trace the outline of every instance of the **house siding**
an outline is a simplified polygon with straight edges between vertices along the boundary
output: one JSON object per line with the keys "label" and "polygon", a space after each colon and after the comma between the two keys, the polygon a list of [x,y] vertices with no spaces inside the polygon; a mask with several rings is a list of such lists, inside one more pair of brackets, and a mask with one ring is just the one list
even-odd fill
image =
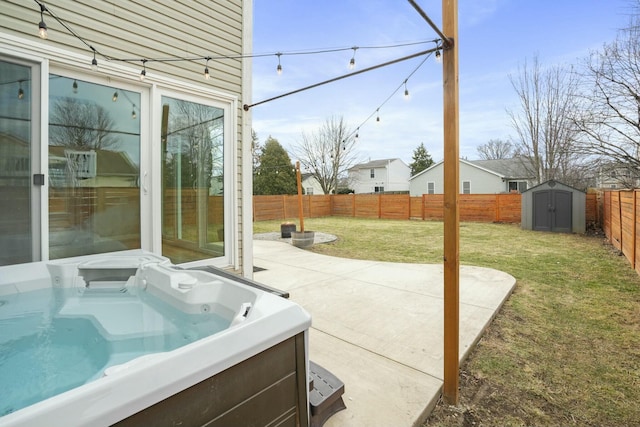
{"label": "house siding", "polygon": [[[77,33],[98,51],[111,57],[132,59],[153,58],[169,58],[195,56],[238,55],[242,50],[242,1],[156,1],[152,3],[144,1],[128,1],[109,3],[90,0],[54,0],[45,2],[47,6]],[[40,10],[35,2],[9,0],[2,2],[3,16],[0,27],[6,33],[32,40],[40,40],[37,34],[37,24],[40,20]],[[241,94],[241,59],[210,61],[209,67],[212,74],[211,85],[221,91]],[[174,62],[148,62],[146,66],[148,75],[158,73],[185,81],[201,81],[205,62],[178,61]],[[49,38],[45,43],[53,44],[58,48],[89,56],[88,65],[91,59],[91,50],[46,13],[44,17],[49,29]],[[141,70],[143,64],[139,61],[132,61],[131,65]],[[107,60],[98,56],[99,64]]]}
{"label": "house siding", "polygon": [[[409,191],[409,182],[410,170],[408,166],[398,159],[391,159],[382,167],[378,166],[370,167],[365,164],[360,167],[356,166],[349,171],[349,179],[353,189],[356,194],[369,193],[374,193],[376,187],[383,187],[385,192],[390,192]],[[372,168],[374,171],[374,178],[371,178],[370,172]]]}
{"label": "house siding", "polygon": [[[463,194],[463,183],[467,180],[470,184],[470,194],[492,194],[503,193],[507,191],[507,183],[498,175],[461,161],[459,171],[460,193]],[[410,196],[420,196],[423,194],[428,194],[428,182],[434,182],[434,194],[444,194],[444,164],[441,162],[413,177],[410,181]]]}
{"label": "house siding", "polygon": [[[242,241],[250,242],[250,237],[242,238],[250,228],[244,227],[241,220],[252,216],[243,214],[243,208],[252,195],[243,198],[243,189],[251,188],[251,178],[242,178],[243,165],[244,129],[250,130],[250,116],[243,113],[242,104],[250,102],[250,59],[236,58],[251,51],[251,28],[245,27],[252,22],[246,18],[252,13],[250,0],[137,0],[112,2],[89,0],[49,0],[44,2],[48,8],[97,51],[98,71],[94,76],[107,82],[111,79],[119,79],[136,84],[142,65],[141,58],[236,57],[210,60],[208,66],[211,76],[208,81],[203,78],[205,61],[146,62],[147,80],[152,83],[155,76],[162,80],[166,87],[181,90],[181,82],[197,93],[197,87],[219,93],[226,99],[236,98],[234,118],[230,121],[236,150],[233,181],[236,189],[233,213],[239,220],[235,225],[238,235],[233,248],[238,254],[232,268],[242,269],[242,253],[251,254],[243,249]],[[37,55],[49,60],[52,68],[89,72],[93,52],[46,12],[43,16],[48,28],[49,38],[41,41],[37,33],[40,11],[36,2],[22,0],[0,0],[0,35],[24,40],[37,51]],[[86,68],[78,69],[78,61],[64,58],[67,54],[74,58],[86,57]],[[99,54],[133,61],[110,61]],[[108,73],[101,73],[100,68],[112,65]]]}

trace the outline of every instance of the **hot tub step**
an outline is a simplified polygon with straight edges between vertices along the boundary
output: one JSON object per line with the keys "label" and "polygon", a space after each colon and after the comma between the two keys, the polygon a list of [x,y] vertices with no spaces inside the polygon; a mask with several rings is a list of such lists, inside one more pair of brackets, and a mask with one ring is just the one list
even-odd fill
{"label": "hot tub step", "polygon": [[334,414],[346,408],[342,396],[344,392],[344,383],[330,372],[312,361],[309,361],[310,365],[310,381],[313,386],[309,394],[311,418],[311,427],[320,427]]}

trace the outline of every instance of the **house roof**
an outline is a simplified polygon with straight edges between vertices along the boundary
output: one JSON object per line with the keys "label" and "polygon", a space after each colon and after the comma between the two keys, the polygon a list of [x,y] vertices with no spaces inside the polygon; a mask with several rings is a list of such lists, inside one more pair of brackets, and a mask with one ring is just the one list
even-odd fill
{"label": "house roof", "polygon": [[371,160],[365,163],[356,164],[347,170],[363,169],[367,169],[385,167],[391,162],[398,161],[402,161],[398,158],[392,158],[388,159]]}
{"label": "house roof", "polygon": [[[484,170],[484,171],[498,176],[504,179],[531,179],[530,174],[526,172],[526,170],[520,158],[513,158],[509,159],[487,160],[472,160],[472,161],[461,159],[459,161],[473,167]],[[435,168],[444,163],[444,161],[437,162],[430,167],[410,177],[411,180]]]}
{"label": "house roof", "polygon": [[493,171],[501,175],[505,178],[532,178],[530,174],[525,167],[522,158],[518,157],[506,159],[480,160],[473,160],[469,162],[486,169]]}

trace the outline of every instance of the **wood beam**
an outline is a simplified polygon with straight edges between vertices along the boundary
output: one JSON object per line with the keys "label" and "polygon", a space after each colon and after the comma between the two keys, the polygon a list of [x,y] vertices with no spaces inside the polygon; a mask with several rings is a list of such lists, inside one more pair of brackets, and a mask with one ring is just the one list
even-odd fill
{"label": "wood beam", "polygon": [[444,372],[443,399],[449,404],[458,405],[459,369],[459,191],[459,111],[458,102],[459,98],[458,81],[459,76],[458,63],[458,11],[457,0],[442,0],[443,31],[449,42],[443,53],[443,110],[444,132]]}

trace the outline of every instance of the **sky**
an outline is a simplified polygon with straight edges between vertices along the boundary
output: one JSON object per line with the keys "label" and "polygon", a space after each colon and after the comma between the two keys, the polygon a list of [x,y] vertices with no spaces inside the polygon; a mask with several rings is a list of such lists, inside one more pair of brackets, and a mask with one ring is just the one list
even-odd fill
{"label": "sky", "polygon": [[[518,101],[509,76],[517,77],[519,70],[536,56],[543,67],[558,65],[579,66],[591,52],[614,40],[619,29],[627,25],[632,8],[632,0],[458,0],[460,156],[471,160],[478,159],[477,147],[493,139],[509,140],[515,135],[507,110],[518,111]],[[438,39],[437,35],[407,0],[254,0],[253,54],[262,56],[253,58],[253,103],[434,47],[434,42],[390,48],[384,47]],[[278,140],[295,162],[294,149],[300,142],[303,133],[309,135],[318,130],[330,117],[343,118],[351,132],[359,129],[355,149],[360,161],[395,158],[411,163],[414,151],[422,142],[435,162],[443,159],[442,65],[432,56],[426,59],[422,56],[252,107],[253,128],[262,144],[270,136]],[[432,21],[442,30],[442,1],[415,0]],[[347,50],[331,53],[296,55],[287,54],[342,48]],[[352,70],[348,67],[355,46],[356,67]],[[283,73],[277,74],[278,52],[283,53],[279,58]],[[410,99],[404,98],[405,80]]]}

